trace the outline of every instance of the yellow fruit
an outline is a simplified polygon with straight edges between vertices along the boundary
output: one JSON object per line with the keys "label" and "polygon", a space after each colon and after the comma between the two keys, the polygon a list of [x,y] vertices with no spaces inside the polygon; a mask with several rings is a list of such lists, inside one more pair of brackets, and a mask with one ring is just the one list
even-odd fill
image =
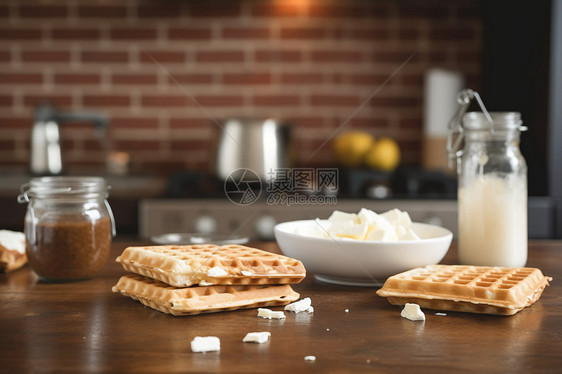
{"label": "yellow fruit", "polygon": [[371,149],[367,153],[365,157],[365,164],[369,167],[385,171],[392,171],[397,167],[400,161],[400,149],[397,143],[393,139],[387,138],[381,138],[372,145]]}
{"label": "yellow fruit", "polygon": [[345,165],[350,166],[358,166],[362,164],[366,154],[371,148],[374,142],[374,138],[369,133],[360,131],[351,131],[353,132],[348,132],[338,135],[333,141],[333,150],[336,159]]}

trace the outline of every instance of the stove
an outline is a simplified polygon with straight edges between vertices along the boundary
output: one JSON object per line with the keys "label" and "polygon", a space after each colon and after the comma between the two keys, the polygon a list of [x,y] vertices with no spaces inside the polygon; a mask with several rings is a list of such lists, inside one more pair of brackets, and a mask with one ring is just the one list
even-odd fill
{"label": "stove", "polygon": [[442,173],[413,168],[401,168],[392,173],[364,169],[294,168],[276,171],[271,180],[258,183],[257,177],[246,171],[226,181],[221,181],[207,174],[185,172],[171,175],[164,198],[142,200],[140,206],[139,234],[145,238],[168,233],[196,233],[246,236],[258,240],[272,240],[274,224],[286,221],[302,219],[327,218],[335,209],[350,212],[357,212],[364,207],[380,213],[395,208],[408,211],[414,221],[443,225],[456,233],[456,178]]}
{"label": "stove", "polygon": [[[274,240],[273,228],[278,223],[292,220],[326,218],[336,209],[347,212],[357,212],[363,207],[379,213],[396,208],[409,212],[413,221],[439,225],[452,231],[455,238],[458,234],[457,221],[456,178],[441,172],[429,171],[417,168],[401,168],[392,173],[385,173],[369,170],[315,169],[286,169],[275,179],[275,183],[258,183],[257,176],[245,171],[230,180],[220,181],[209,175],[200,173],[179,173],[171,176],[164,197],[141,200],[139,207],[139,235],[144,238],[170,233],[192,233],[245,236],[253,240]],[[546,197],[529,197],[529,238],[555,238],[555,204]]]}

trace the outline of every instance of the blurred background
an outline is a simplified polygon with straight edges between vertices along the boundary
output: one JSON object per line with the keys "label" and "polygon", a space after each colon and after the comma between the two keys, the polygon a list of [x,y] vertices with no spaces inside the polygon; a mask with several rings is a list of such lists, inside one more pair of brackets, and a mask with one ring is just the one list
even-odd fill
{"label": "blurred background", "polygon": [[[407,170],[406,183],[411,183],[412,174],[437,177],[442,190],[431,190],[431,198],[455,198],[454,173],[446,168],[444,142],[446,123],[429,123],[434,118],[447,117],[454,109],[454,89],[461,86],[479,91],[490,110],[521,111],[529,132],[523,135],[522,151],[529,162],[529,191],[532,196],[550,198],[541,202],[548,211],[541,225],[548,225],[548,236],[554,236],[560,183],[552,184],[555,147],[550,144],[560,131],[554,128],[551,102],[553,10],[555,2],[497,1],[492,4],[475,0],[450,1],[282,0],[199,1],[195,0],[87,0],[24,1],[6,0],[0,3],[0,177],[0,192],[8,197],[0,207],[22,213],[14,202],[20,182],[29,179],[33,129],[39,106],[47,102],[59,113],[97,113],[108,119],[104,126],[85,126],[85,122],[69,116],[59,128],[64,173],[128,176],[129,182],[113,178],[116,212],[124,232],[137,233],[138,200],[152,197],[195,198],[199,192],[177,188],[170,194],[170,177],[184,174],[179,180],[193,184],[192,176],[212,176],[216,157],[217,127],[229,118],[278,118],[290,124],[291,167],[338,167],[342,165],[329,140],[344,122],[346,129],[391,139],[399,148],[399,165],[369,173],[368,181],[384,179],[394,170]],[[412,191],[392,191],[393,186],[375,197],[428,198],[422,194],[410,196]],[[371,198],[369,185],[352,198]],[[437,155],[438,161],[427,160],[428,144]],[[347,183],[357,186],[355,175]]]}
{"label": "blurred background", "polygon": [[[395,137],[402,147],[404,162],[417,162],[421,153],[422,117],[422,91],[424,72],[435,66],[457,70],[466,75],[469,87],[479,90],[481,77],[482,24],[478,1],[429,2],[387,1],[195,1],[187,0],[143,1],[25,1],[3,2],[0,13],[3,20],[0,35],[2,138],[0,160],[3,166],[27,167],[29,160],[29,141],[33,111],[37,104],[47,99],[61,110],[101,110],[112,119],[104,140],[110,150],[128,152],[133,170],[164,172],[188,169],[207,170],[213,130],[208,117],[168,75],[173,75],[215,117],[281,117],[294,123],[293,135],[299,161],[305,161],[333,130],[400,66],[414,52],[413,58],[349,123],[349,128],[360,128]],[[87,126],[65,126],[62,133],[67,166],[104,167],[104,147]],[[324,147],[310,162],[316,164],[331,164],[331,147]],[[165,66],[166,71],[158,67],[153,60]]]}

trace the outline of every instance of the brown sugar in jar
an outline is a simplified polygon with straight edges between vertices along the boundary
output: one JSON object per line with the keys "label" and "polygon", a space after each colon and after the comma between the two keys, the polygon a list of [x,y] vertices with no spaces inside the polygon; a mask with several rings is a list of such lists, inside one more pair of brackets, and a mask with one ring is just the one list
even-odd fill
{"label": "brown sugar in jar", "polygon": [[23,186],[19,201],[29,203],[25,220],[26,250],[29,264],[42,281],[67,281],[85,279],[93,277],[103,268],[109,257],[114,229],[113,215],[107,201],[108,189],[103,178],[95,177],[44,177],[32,179],[30,183]]}
{"label": "brown sugar in jar", "polygon": [[95,222],[72,220],[70,216],[55,222],[44,222],[36,225],[36,243],[27,245],[27,254],[30,265],[43,280],[71,280],[89,278],[98,273],[107,261],[110,252],[111,242],[111,223],[109,218],[101,218]]}

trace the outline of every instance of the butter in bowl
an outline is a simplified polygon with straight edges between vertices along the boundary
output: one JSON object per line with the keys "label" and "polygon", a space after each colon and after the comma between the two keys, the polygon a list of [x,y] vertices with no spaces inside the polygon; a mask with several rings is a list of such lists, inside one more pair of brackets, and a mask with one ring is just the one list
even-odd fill
{"label": "butter in bowl", "polygon": [[449,249],[453,236],[451,231],[439,226],[410,221],[409,215],[396,209],[379,215],[367,209],[362,209],[358,214],[335,211],[328,220],[301,220],[281,223],[275,226],[275,237],[283,254],[302,261],[308,271],[314,275],[317,280],[330,283],[358,286],[380,286],[387,277],[413,268],[436,264],[441,261]]}

